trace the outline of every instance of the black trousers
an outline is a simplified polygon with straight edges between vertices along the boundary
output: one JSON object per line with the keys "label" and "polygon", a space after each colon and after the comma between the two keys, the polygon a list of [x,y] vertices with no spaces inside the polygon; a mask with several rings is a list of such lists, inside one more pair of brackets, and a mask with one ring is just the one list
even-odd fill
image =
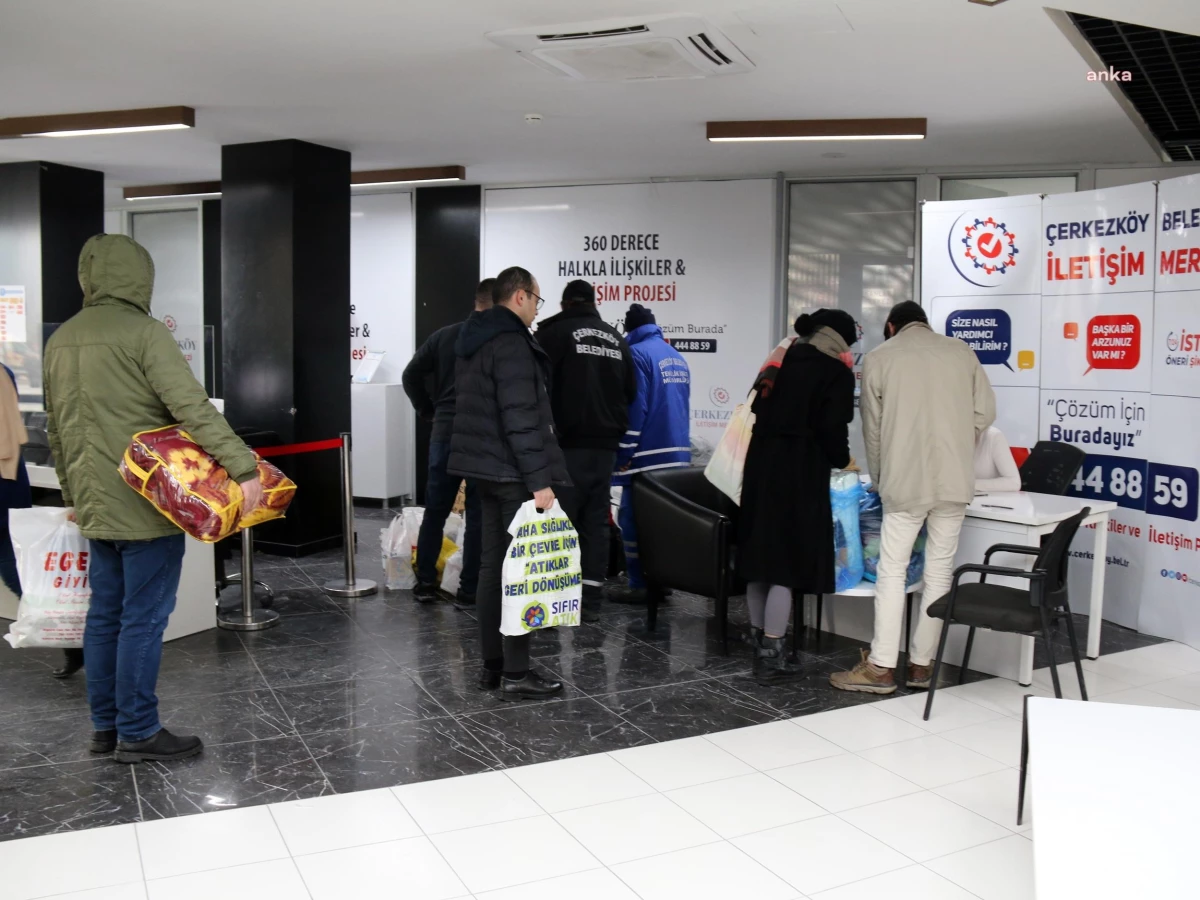
{"label": "black trousers", "polygon": [[522,505],[533,497],[523,484],[480,481],[475,482],[480,501],[482,514],[481,553],[476,612],[480,628],[480,638],[483,661],[489,668],[498,669],[514,674],[526,672],[529,667],[529,635],[512,637],[501,635],[502,593],[501,582],[502,566],[512,539],[507,529]]}
{"label": "black trousers", "polygon": [[574,486],[556,489],[556,494],[564,511],[579,533],[583,584],[583,603],[590,608],[599,605],[602,587],[608,572],[610,537],[608,522],[613,468],[616,460],[616,452],[597,449],[573,448],[564,450],[568,471]]}

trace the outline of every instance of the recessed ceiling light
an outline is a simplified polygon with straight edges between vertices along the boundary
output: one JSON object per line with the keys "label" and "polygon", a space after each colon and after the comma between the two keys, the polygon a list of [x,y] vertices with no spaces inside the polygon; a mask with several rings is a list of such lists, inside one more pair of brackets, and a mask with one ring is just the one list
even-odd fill
{"label": "recessed ceiling light", "polygon": [[195,112],[193,108],[180,106],[137,110],[124,110],[44,116],[16,117],[0,119],[0,138],[43,137],[67,137],[187,129],[195,126]]}
{"label": "recessed ceiling light", "polygon": [[126,187],[123,191],[124,199],[130,201],[160,199],[211,198],[221,197],[221,182],[203,182]]}
{"label": "recessed ceiling light", "polygon": [[466,171],[464,166],[440,166],[434,167],[377,170],[351,173],[351,185],[355,187],[374,186],[386,186],[407,184],[459,182],[466,179]]}
{"label": "recessed ceiling light", "polygon": [[927,120],[923,118],[905,119],[848,119],[733,121],[707,123],[707,137],[710,142],[832,141],[883,140],[923,140],[926,136]]}

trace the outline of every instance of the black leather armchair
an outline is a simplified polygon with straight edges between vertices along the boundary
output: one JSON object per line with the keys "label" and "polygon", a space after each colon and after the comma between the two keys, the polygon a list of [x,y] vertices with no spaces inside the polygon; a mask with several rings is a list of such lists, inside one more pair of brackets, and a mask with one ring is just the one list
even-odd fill
{"label": "black leather armchair", "polygon": [[723,652],[728,654],[728,598],[745,590],[736,577],[734,566],[738,507],[706,479],[702,467],[664,469],[635,477],[630,487],[637,530],[640,561],[648,587],[647,629],[656,628],[658,606],[665,590],[670,589],[714,598]]}

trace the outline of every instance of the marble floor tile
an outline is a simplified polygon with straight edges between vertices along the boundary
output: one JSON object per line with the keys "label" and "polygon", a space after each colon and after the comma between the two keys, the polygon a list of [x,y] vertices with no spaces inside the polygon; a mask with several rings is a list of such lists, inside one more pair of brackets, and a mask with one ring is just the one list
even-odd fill
{"label": "marble floor tile", "polygon": [[603,648],[577,650],[561,653],[557,659],[542,658],[541,662],[554,670],[565,680],[589,695],[600,695],[622,690],[657,687],[706,679],[706,674],[648,644],[626,640],[622,643],[615,635]]}
{"label": "marble floor tile", "polygon": [[281,617],[279,625],[261,632],[249,632],[241,635],[242,643],[251,651],[356,641],[373,642],[370,636],[356,625],[346,613],[339,611],[316,613],[300,616]]}
{"label": "marble floor tile", "polygon": [[344,643],[310,645],[285,648],[256,650],[252,657],[268,684],[275,689],[295,685],[341,682],[356,679],[384,678],[402,673],[400,666],[379,646],[362,642],[342,642]]}
{"label": "marble floor tile", "polygon": [[157,686],[157,693],[161,701],[172,702],[177,698],[203,694],[211,695],[267,688],[267,684],[254,660],[248,651],[240,651],[201,656],[189,655],[169,656],[164,654]]}
{"label": "marble floor tile", "polygon": [[477,660],[466,663],[447,664],[411,673],[411,677],[416,684],[420,685],[447,714],[464,715],[501,709],[507,705],[498,699],[494,691],[480,689],[478,683],[481,667]]}
{"label": "marble floor tile", "polygon": [[619,714],[657,740],[669,740],[713,733],[780,719],[782,714],[770,706],[717,682],[709,680],[643,690],[636,690],[596,697],[605,707]]}
{"label": "marble floor tile", "polygon": [[202,756],[181,762],[140,764],[134,770],[143,818],[150,820],[320,796],[334,792],[301,738],[285,738],[206,746]]}
{"label": "marble floor tile", "polygon": [[138,845],[133,826],[123,825],[69,834],[51,835],[17,843],[0,844],[0,870],[3,880],[0,894],[7,900],[29,900],[93,888],[108,887],[141,880],[142,876]]}
{"label": "marble floor tile", "polygon": [[176,734],[194,734],[200,736],[207,745],[213,745],[293,736],[297,733],[273,692],[267,689],[210,695],[199,695],[167,697],[159,706],[160,720]]}
{"label": "marble floor tile", "polygon": [[21,722],[0,720],[0,770],[55,763],[76,762],[95,758],[87,751],[92,729],[90,715],[85,707],[68,711],[47,710],[35,718]]}
{"label": "marble floor tile", "polygon": [[463,725],[507,767],[541,762],[635,746],[651,742],[651,737],[594,700],[582,698],[573,700],[511,703],[491,712],[478,713],[460,718]]}
{"label": "marble floor tile", "polygon": [[139,818],[139,801],[131,770],[104,758],[84,762],[47,765],[4,771],[0,777],[0,836],[5,840],[64,831],[80,830],[133,822]]}
{"label": "marble floor tile", "polygon": [[544,815],[545,811],[503,771],[490,771],[477,774],[421,782],[394,788],[392,794],[426,834],[430,835]]}
{"label": "marble floor tile", "polygon": [[445,716],[448,712],[409,675],[398,673],[383,678],[357,678],[353,680],[280,687],[274,691],[286,717],[302,735],[339,731],[359,727],[378,726]]}
{"label": "marble floor tile", "polygon": [[379,727],[363,727],[307,736],[305,740],[334,791],[339,793],[395,787],[416,782],[478,773],[497,768],[497,760],[454,718],[442,718],[414,721]]}

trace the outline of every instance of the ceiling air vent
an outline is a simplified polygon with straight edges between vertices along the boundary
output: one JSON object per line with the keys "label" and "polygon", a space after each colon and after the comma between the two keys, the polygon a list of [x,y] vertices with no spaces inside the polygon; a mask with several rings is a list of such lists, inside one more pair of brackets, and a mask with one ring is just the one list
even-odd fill
{"label": "ceiling air vent", "polygon": [[702,19],[691,17],[651,17],[633,22],[609,21],[560,26],[510,30],[486,35],[494,43],[517,52],[521,57],[543,69],[579,80],[598,81],[620,81],[695,78],[749,72],[755,66],[724,34]]}

